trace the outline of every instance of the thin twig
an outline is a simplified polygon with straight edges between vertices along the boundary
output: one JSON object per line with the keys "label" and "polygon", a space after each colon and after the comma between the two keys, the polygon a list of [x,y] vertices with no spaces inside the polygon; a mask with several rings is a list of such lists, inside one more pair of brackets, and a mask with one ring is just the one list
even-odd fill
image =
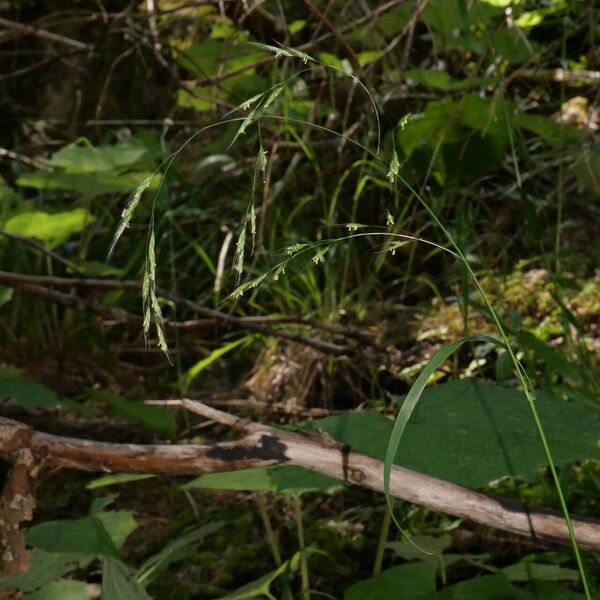
{"label": "thin twig", "polygon": [[[352,67],[355,73],[360,73],[361,69],[358,57],[353,49],[345,40],[340,32],[322,12],[318,8],[311,0],[304,0],[304,3],[311,13],[321,21],[326,28],[330,30],[331,33],[336,40],[338,44],[344,51],[347,55],[352,65]],[[369,13],[368,18],[372,18]]]}
{"label": "thin twig", "polygon": [[[4,18],[0,18],[0,26],[13,30],[21,32],[25,34],[32,35],[41,39],[54,42],[79,50],[92,50],[93,46],[40,28],[35,26],[21,23],[10,20]],[[2,38],[0,36],[0,43],[2,42]]]}
{"label": "thin twig", "polygon": [[44,244],[36,239],[7,231],[3,229],[0,229],[0,235],[13,240],[25,243],[42,252],[42,253],[63,264],[77,273],[82,274],[82,271],[73,263],[52,250]]}
{"label": "thin twig", "polygon": [[[352,355],[357,352],[357,348],[307,337],[290,331],[272,328],[251,318],[238,317],[213,309],[206,307],[157,287],[156,292],[157,296],[164,298],[189,311],[214,320],[216,324],[222,324],[237,329],[251,331],[267,336],[278,338],[311,347],[321,352],[333,354],[337,356]],[[81,278],[66,278],[47,276],[26,275],[0,271],[0,282],[7,283],[39,296],[44,294],[39,288],[43,286],[70,287],[83,287],[101,289],[113,289],[139,291],[142,283],[135,281],[122,281]],[[77,296],[70,299],[64,298],[64,303],[77,307]],[[94,305],[94,311],[100,314],[103,309],[100,305]],[[80,307],[85,306],[85,302],[80,299]],[[47,298],[58,297],[47,293]]]}

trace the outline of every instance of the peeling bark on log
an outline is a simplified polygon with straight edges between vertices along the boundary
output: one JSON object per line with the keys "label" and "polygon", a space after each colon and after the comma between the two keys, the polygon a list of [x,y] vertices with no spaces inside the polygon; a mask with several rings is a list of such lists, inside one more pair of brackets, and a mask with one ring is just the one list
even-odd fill
{"label": "peeling bark on log", "polygon": [[32,519],[35,506],[34,487],[33,483],[34,461],[31,451],[27,447],[16,450],[13,468],[4,486],[0,503],[0,537],[2,549],[2,572],[8,576],[29,570],[30,552],[26,547],[24,535],[21,529],[21,524]]}

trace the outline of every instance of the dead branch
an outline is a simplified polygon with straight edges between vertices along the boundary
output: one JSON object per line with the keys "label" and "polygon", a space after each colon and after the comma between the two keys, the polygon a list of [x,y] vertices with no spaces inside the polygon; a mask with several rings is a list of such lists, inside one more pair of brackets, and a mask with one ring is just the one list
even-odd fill
{"label": "dead branch", "polygon": [[[0,453],[13,456],[18,450],[28,449],[37,463],[91,471],[149,473],[169,475],[190,475],[229,471],[260,466],[295,465],[381,492],[383,488],[383,461],[363,455],[322,435],[303,435],[248,421],[191,400],[174,400],[163,403],[180,406],[239,431],[244,435],[236,441],[206,445],[155,445],[115,444],[70,438],[38,432],[16,421],[0,418]],[[391,474],[390,488],[393,496],[428,508],[529,537],[564,544],[569,544],[569,535],[562,516],[556,511],[531,507],[516,500],[491,496],[396,465]],[[573,518],[573,524],[576,537],[582,549],[600,551],[600,522],[582,518]]]}
{"label": "dead branch", "polygon": [[[339,356],[350,356],[356,354],[360,348],[338,344],[310,337],[290,331],[270,327],[269,324],[286,323],[302,325],[333,331],[331,326],[315,324],[300,317],[277,317],[273,318],[239,317],[214,309],[209,308],[187,299],[178,296],[164,289],[156,288],[156,294],[191,312],[212,320],[214,324],[226,326],[235,329],[254,332],[307,346],[324,353]],[[114,309],[107,308],[98,303],[86,301],[74,295],[63,294],[44,288],[53,287],[78,287],[105,290],[123,290],[140,291],[142,286],[141,282],[85,278],[69,278],[23,274],[0,271],[0,282],[16,287],[24,291],[51,301],[71,306],[83,310],[87,309],[110,320],[125,321],[135,321],[142,318],[120,309],[117,316]],[[334,328],[337,334],[358,338],[363,346],[368,345],[377,351],[381,351],[368,337],[348,330],[345,334],[343,328]],[[205,322],[182,325],[181,329],[200,328],[206,326]],[[387,360],[385,356],[379,356],[383,361]]]}
{"label": "dead branch", "polygon": [[[0,18],[0,26],[10,30],[17,31],[23,34],[30,35],[49,41],[57,43],[79,50],[92,50],[93,46],[40,28],[32,25],[17,22],[2,18]],[[0,43],[4,40],[0,39]]]}
{"label": "dead branch", "polygon": [[557,82],[575,85],[590,84],[600,81],[600,71],[567,69],[560,68],[552,69],[543,69],[521,68],[512,73],[516,77],[530,79],[537,81],[548,82]]}
{"label": "dead branch", "polygon": [[0,228],[0,236],[2,236],[12,240],[22,242],[38,250],[44,254],[72,269],[82,276],[83,273],[78,268],[78,267],[48,247],[48,246],[32,237],[20,235]]}
{"label": "dead branch", "polygon": [[340,47],[346,54],[355,72],[358,73],[362,72],[358,57],[350,45],[345,40],[341,34],[329,19],[319,9],[311,0],[304,0],[304,3],[309,10],[331,33]]}

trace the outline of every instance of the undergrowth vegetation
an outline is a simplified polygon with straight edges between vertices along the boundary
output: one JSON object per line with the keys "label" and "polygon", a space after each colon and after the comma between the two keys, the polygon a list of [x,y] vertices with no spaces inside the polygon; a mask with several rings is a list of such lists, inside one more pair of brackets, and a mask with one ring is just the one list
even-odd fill
{"label": "undergrowth vegetation", "polygon": [[[283,464],[189,477],[120,473],[95,476],[44,467],[38,476],[37,508],[24,536],[32,552],[30,571],[0,578],[0,593],[34,599],[341,598],[348,600],[391,598],[592,598],[598,593],[599,555],[579,549],[570,526],[572,514],[598,518],[600,503],[600,245],[596,243],[600,196],[599,8],[584,1],[418,0],[369,3],[267,1],[259,5],[151,0],[135,5],[118,2],[18,2],[0,6],[1,106],[6,116],[0,151],[0,395],[4,415],[50,433],[113,442],[206,444],[235,438],[227,428],[160,403],[182,397],[378,458],[385,476],[380,494],[310,470]],[[389,476],[395,464],[450,482],[561,511],[570,533],[563,546],[517,536],[392,498]],[[36,23],[34,33],[18,23]]]}

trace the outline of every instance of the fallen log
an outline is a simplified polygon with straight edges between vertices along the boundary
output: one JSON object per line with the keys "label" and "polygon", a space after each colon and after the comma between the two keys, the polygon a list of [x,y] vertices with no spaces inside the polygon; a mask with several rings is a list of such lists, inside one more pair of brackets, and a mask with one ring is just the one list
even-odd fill
{"label": "fallen log", "polygon": [[[108,473],[113,472],[147,473],[167,475],[195,475],[236,470],[260,466],[293,465],[309,469],[349,483],[383,492],[383,462],[355,451],[348,446],[340,444],[323,434],[300,434],[245,420],[195,401],[187,400],[168,400],[151,402],[187,409],[244,434],[235,441],[203,445],[183,444],[161,445],[119,444],[72,438],[39,432],[22,423],[0,417],[0,453],[15,460],[23,450],[28,450],[36,467],[35,472],[45,465]],[[529,506],[521,501],[486,494],[399,466],[393,466],[389,488],[394,497],[435,510],[538,540],[569,545],[569,534],[562,515],[554,510]],[[573,523],[576,538],[581,549],[600,552],[600,521],[574,516]]]}

